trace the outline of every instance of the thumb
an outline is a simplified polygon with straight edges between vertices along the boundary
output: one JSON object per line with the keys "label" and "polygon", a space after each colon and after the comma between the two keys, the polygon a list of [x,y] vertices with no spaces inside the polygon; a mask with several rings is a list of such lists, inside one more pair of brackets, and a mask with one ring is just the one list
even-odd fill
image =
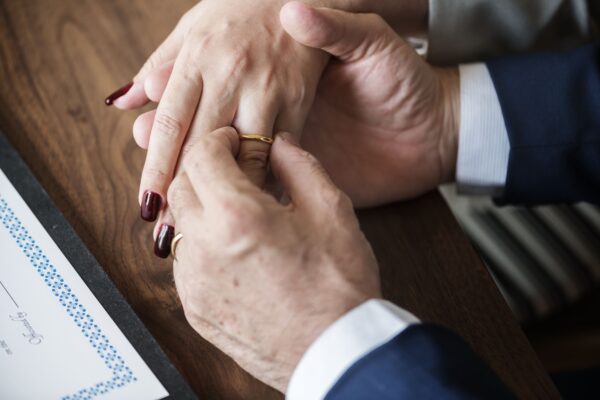
{"label": "thumb", "polygon": [[[352,210],[351,201],[335,186],[322,166],[314,156],[299,147],[290,133],[281,133],[277,135],[271,151],[271,165],[273,173],[283,186],[288,196],[296,207],[321,215],[329,215],[338,208],[346,204]],[[347,200],[344,204],[343,200]]]}
{"label": "thumb", "polygon": [[376,14],[359,14],[325,8],[314,8],[299,2],[289,2],[280,10],[280,20],[284,29],[295,40],[309,47],[321,49],[344,61],[351,61],[363,57],[373,51],[379,49],[396,41],[403,43],[382,18]]}

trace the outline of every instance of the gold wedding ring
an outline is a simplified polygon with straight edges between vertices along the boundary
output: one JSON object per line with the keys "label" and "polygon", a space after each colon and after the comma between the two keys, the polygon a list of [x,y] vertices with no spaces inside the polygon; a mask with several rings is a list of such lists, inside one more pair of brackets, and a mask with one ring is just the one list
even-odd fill
{"label": "gold wedding ring", "polygon": [[171,242],[171,253],[174,259],[177,260],[176,252],[177,246],[179,242],[183,237],[183,233],[179,233],[175,235]]}
{"label": "gold wedding ring", "polygon": [[273,144],[273,138],[266,136],[258,134],[239,134],[240,141],[241,140],[249,140],[258,141],[271,145]]}

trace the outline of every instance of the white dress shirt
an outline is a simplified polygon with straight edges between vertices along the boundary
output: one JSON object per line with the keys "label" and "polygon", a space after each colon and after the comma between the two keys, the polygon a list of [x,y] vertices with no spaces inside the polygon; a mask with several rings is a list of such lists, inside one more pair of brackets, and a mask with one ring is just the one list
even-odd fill
{"label": "white dress shirt", "polygon": [[508,165],[510,146],[506,127],[497,94],[488,70],[484,63],[462,65],[459,67],[460,75],[460,107],[461,111],[459,135],[459,145],[456,172],[456,181],[459,192],[474,194],[500,195],[505,184]]}
{"label": "white dress shirt", "polygon": [[[288,385],[286,397],[289,400],[310,400],[323,399],[338,380],[354,363],[372,351],[394,338],[410,325],[420,322],[415,316],[390,302],[379,299],[372,299],[351,310],[336,321],[323,332],[308,349],[297,366]],[[506,178],[510,147],[507,132],[498,98],[488,70],[485,64],[460,65],[460,94],[461,108],[458,155],[456,173],[457,188],[462,192],[489,194],[501,194]]]}

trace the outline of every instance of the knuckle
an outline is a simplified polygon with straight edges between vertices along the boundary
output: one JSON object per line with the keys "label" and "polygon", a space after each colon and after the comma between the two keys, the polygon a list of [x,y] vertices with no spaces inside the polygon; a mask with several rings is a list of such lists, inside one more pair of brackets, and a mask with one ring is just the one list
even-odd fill
{"label": "knuckle", "polygon": [[367,20],[368,18],[369,25],[373,27],[373,31],[380,40],[388,38],[390,33],[392,34],[392,37],[396,37],[396,34],[383,18],[379,14],[371,13],[366,16]]}
{"label": "knuckle", "polygon": [[189,10],[188,12],[184,13],[179,20],[176,26],[176,29],[184,29],[185,27],[189,26],[192,21],[193,15]]}
{"label": "knuckle", "polygon": [[206,135],[197,140],[197,146],[194,145],[190,148],[197,148],[198,150],[195,156],[198,163],[203,164],[209,164],[222,153],[222,145],[219,140],[215,135]]}
{"label": "knuckle", "polygon": [[186,58],[185,66],[182,70],[180,77],[185,83],[189,87],[194,87],[198,88],[202,86],[203,79],[202,78],[202,71],[198,68],[197,63],[198,58],[191,55]]}
{"label": "knuckle", "polygon": [[146,73],[154,70],[158,67],[159,51],[157,48],[146,61],[143,65],[141,72]]}
{"label": "knuckle", "polygon": [[318,173],[322,171],[323,171],[323,169],[320,163],[314,155],[304,149],[298,148],[297,152],[297,156],[300,160],[300,161],[305,163],[309,165],[311,172]]}
{"label": "knuckle", "polygon": [[248,149],[245,149],[239,153],[238,157],[238,162],[242,170],[266,170],[269,156],[268,149],[256,148],[252,148]]}
{"label": "knuckle", "polygon": [[153,134],[156,133],[170,140],[176,140],[182,132],[182,125],[177,119],[173,117],[169,114],[164,112],[157,113],[155,118],[153,127],[154,131]]}
{"label": "knuckle", "polygon": [[157,167],[152,166],[144,169],[144,173],[145,177],[151,181],[163,181],[167,179],[168,175],[168,173],[162,169]]}
{"label": "knuckle", "polygon": [[367,19],[369,23],[375,26],[384,26],[388,24],[385,21],[379,14],[375,13],[369,13],[365,14],[365,19]]}
{"label": "knuckle", "polygon": [[202,84],[202,72],[198,61],[201,60],[202,50],[196,46],[191,47],[188,43],[185,48],[180,51],[176,63],[179,63],[182,67],[176,75],[177,79],[181,81],[180,84],[186,85],[190,87],[200,87]]}
{"label": "knuckle", "polygon": [[326,186],[322,186],[320,189],[320,196],[323,202],[332,208],[335,208],[339,201],[339,196],[336,190]]}
{"label": "knuckle", "polygon": [[222,202],[222,211],[225,218],[225,223],[221,226],[225,229],[224,233],[230,241],[232,240],[251,237],[262,231],[265,219],[266,211],[261,203],[252,199],[231,198]]}
{"label": "knuckle", "polygon": [[235,100],[239,86],[236,77],[231,74],[222,74],[218,73],[220,74],[215,74],[212,80],[215,87],[218,87],[220,90],[220,95],[214,99],[214,104],[215,110],[219,110],[225,108]]}
{"label": "knuckle", "polygon": [[256,80],[257,88],[267,95],[274,92],[282,82],[287,82],[286,74],[279,71],[277,66],[270,65],[260,69],[260,76]]}
{"label": "knuckle", "polygon": [[213,33],[200,30],[196,28],[190,28],[188,34],[189,38],[185,45],[185,52],[182,50],[182,57],[185,57],[186,65],[190,65],[189,63],[195,60],[201,64],[206,65],[205,60],[207,54],[215,53],[216,41]]}
{"label": "knuckle", "polygon": [[[207,164],[205,162],[198,157],[188,157],[184,159],[185,167],[191,171],[202,171],[203,167]],[[200,175],[199,181],[201,178],[203,182],[208,181],[211,177],[208,178],[204,176]]]}
{"label": "knuckle", "polygon": [[306,85],[302,84],[298,84],[296,85],[290,85],[286,90],[286,100],[288,104],[293,105],[303,105],[307,97],[306,89]]}
{"label": "knuckle", "polygon": [[251,64],[250,55],[246,49],[242,47],[237,47],[239,48],[234,48],[229,51],[228,55],[222,65],[221,71],[223,76],[230,77],[238,76],[240,74],[245,71],[247,71]]}
{"label": "knuckle", "polygon": [[196,136],[189,136],[187,140],[183,146],[181,150],[181,157],[182,159],[188,156],[192,150],[196,148],[199,144],[201,140],[201,138]]}
{"label": "knuckle", "polygon": [[203,53],[211,48],[215,40],[214,39],[213,33],[205,32],[198,32],[198,34],[196,35],[194,48],[197,49],[198,54]]}
{"label": "knuckle", "polygon": [[321,189],[321,196],[324,203],[326,204],[332,209],[339,211],[346,211],[352,208],[352,204],[351,201],[347,195],[339,189],[331,186],[328,186]]}
{"label": "knuckle", "polygon": [[339,193],[337,201],[338,208],[343,211],[344,210],[348,210],[352,211],[353,209],[353,205],[352,201],[348,195],[339,189],[336,189]]}
{"label": "knuckle", "polygon": [[[182,156],[183,164],[192,167],[196,167],[205,164],[213,164],[215,159],[219,158],[226,152],[231,153],[232,141],[237,141],[237,133],[232,127],[225,127],[206,134],[189,136],[188,142],[184,146],[185,152]],[[194,152],[193,157],[184,157],[190,152]]]}

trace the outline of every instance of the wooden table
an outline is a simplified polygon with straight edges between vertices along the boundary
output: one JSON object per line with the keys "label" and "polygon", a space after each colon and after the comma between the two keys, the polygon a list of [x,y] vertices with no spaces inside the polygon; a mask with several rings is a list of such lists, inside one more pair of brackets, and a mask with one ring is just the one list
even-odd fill
{"label": "wooden table", "polygon": [[[137,148],[131,137],[131,126],[137,112],[124,113],[104,106],[103,99],[107,93],[127,82],[193,1],[129,0],[116,1],[68,0],[3,0],[0,4],[0,126],[28,164],[40,182],[176,365],[202,398],[281,398],[280,394],[253,379],[228,358],[197,335],[186,323],[173,285],[168,261],[160,261],[152,255],[151,225],[140,221],[136,196],[144,152]],[[362,225],[374,247],[382,268],[384,292],[388,298],[424,319],[445,324],[460,333],[518,395],[524,398],[555,398],[557,393],[479,258],[461,231],[439,194],[434,192],[418,200],[359,213]]]}

